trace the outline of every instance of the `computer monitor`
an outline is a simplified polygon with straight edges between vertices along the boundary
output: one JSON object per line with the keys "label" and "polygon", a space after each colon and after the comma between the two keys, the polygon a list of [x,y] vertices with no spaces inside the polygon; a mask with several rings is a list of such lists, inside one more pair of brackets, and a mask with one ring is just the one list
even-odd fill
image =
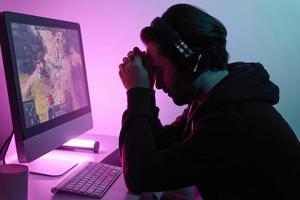
{"label": "computer monitor", "polygon": [[41,17],[9,12],[1,12],[1,19],[0,38],[7,86],[17,152],[19,162],[29,162],[34,160],[54,149],[60,146],[69,140],[79,135],[92,128],[93,124],[92,119],[85,64],[80,28],[78,23],[69,22]]}

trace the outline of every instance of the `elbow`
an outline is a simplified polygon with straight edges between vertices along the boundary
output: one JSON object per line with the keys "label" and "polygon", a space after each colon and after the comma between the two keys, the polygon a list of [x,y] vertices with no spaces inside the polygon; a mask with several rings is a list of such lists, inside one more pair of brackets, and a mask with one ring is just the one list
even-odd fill
{"label": "elbow", "polygon": [[123,170],[123,174],[126,186],[129,192],[136,193],[149,192],[149,175],[148,177],[149,174],[145,168],[146,167],[139,164],[133,162],[131,165],[127,165],[124,163],[122,163]]}
{"label": "elbow", "polygon": [[[143,175],[144,173],[145,175],[144,170],[141,170],[141,166],[135,161],[136,162],[133,161],[129,162],[124,150],[122,151],[122,148],[120,148],[121,150],[121,162],[123,170],[123,175],[126,186],[129,192],[136,193],[140,193],[145,192],[145,188],[146,182],[145,184],[146,179]],[[119,146],[122,147],[122,145]]]}
{"label": "elbow", "polygon": [[124,173],[124,177],[126,186],[128,190],[129,191],[133,193],[140,193],[145,192],[145,183],[141,177],[136,174],[128,172],[126,173]]}
{"label": "elbow", "polygon": [[126,182],[126,184],[128,191],[135,194],[139,194],[143,192],[144,192],[142,188],[142,186],[141,188],[138,184],[134,184]]}

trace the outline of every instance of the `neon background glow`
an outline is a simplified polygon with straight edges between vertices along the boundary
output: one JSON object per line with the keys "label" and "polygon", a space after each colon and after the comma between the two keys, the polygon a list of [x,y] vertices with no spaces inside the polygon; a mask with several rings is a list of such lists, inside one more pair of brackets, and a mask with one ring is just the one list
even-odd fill
{"label": "neon background glow", "polygon": [[[299,20],[300,16],[300,2],[296,0],[281,1],[277,0],[257,0],[249,1],[229,0],[225,1],[215,0],[188,0],[184,1],[170,0],[155,0],[151,1],[129,0],[125,1],[117,0],[106,1],[94,0],[81,1],[67,0],[0,0],[0,11],[12,11],[76,22],[80,23],[83,39],[83,43],[94,123],[94,128],[89,133],[109,135],[118,135],[121,125],[121,116],[126,107],[126,93],[118,74],[118,66],[121,62],[123,57],[135,46],[145,49],[139,38],[139,32],[145,26],[149,25],[153,18],[160,15],[171,5],[178,3],[189,3],[200,7],[223,22],[228,32],[228,50],[230,54],[230,61],[261,62],[269,72],[272,80],[280,87],[280,103],[276,106],[279,111],[286,119],[300,138],[300,110],[299,106],[300,94],[299,90],[300,80],[299,76],[300,72],[299,66],[300,62],[299,50],[300,44],[299,36],[300,32]],[[0,133],[7,133],[11,131],[11,123],[7,101],[7,97],[2,95],[6,90],[2,61],[0,57],[0,116]],[[175,106],[169,98],[160,91],[157,91],[157,103],[160,108],[160,117],[163,124],[171,123],[185,108]]]}

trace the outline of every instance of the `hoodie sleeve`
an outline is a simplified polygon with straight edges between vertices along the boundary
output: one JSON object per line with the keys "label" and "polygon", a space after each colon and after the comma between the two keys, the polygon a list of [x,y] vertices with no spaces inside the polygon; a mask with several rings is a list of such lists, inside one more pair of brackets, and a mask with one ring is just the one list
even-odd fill
{"label": "hoodie sleeve", "polygon": [[[181,116],[177,117],[175,121],[172,124],[164,126],[161,123],[158,117],[159,109],[156,105],[155,98],[155,92],[145,88],[135,88],[127,91],[128,103],[128,109],[123,113],[122,122],[122,128],[121,133],[126,132],[130,129],[131,131],[139,126],[143,124],[134,123],[134,127],[129,127],[125,129],[127,123],[130,119],[135,120],[135,119],[140,120],[140,118],[148,119],[148,125],[152,136],[152,140],[155,142],[155,147],[159,150],[165,149],[174,143],[182,139],[182,134],[185,128],[187,111],[186,109]],[[120,141],[122,140],[120,136]],[[143,133],[140,134],[143,135]]]}
{"label": "hoodie sleeve", "polygon": [[[171,125],[163,126],[158,118],[159,109],[155,103],[155,92],[145,88],[135,88],[128,91],[127,93],[128,109],[123,113],[122,122],[122,126],[119,138],[119,147],[121,155],[123,170],[125,177],[133,177],[140,172],[135,173],[135,170],[132,170],[136,165],[139,160],[148,155],[152,155],[169,147],[173,144],[182,140],[182,134],[185,128],[187,111],[185,110],[182,115],[178,117]],[[127,187],[133,189],[130,184]]]}

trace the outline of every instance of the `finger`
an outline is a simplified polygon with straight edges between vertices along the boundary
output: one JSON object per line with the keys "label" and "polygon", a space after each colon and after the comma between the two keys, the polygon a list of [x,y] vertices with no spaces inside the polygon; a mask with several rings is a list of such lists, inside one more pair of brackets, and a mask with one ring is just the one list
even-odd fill
{"label": "finger", "polygon": [[134,52],[133,51],[129,51],[131,52],[128,52],[127,56],[130,58],[134,56]]}
{"label": "finger", "polygon": [[139,55],[143,57],[144,55],[144,53],[137,47],[135,47],[134,50],[135,54],[138,55]]}
{"label": "finger", "polygon": [[134,47],[133,51],[138,54],[141,52],[139,48],[138,47]]}
{"label": "finger", "polygon": [[130,70],[131,66],[131,61],[129,62],[126,64],[125,63],[124,70],[125,72],[126,70],[126,72]]}
{"label": "finger", "polygon": [[123,83],[124,83],[124,82],[126,79],[125,75],[123,70],[121,71],[119,71],[119,76]]}
{"label": "finger", "polygon": [[122,59],[123,63],[127,63],[128,61],[128,57],[125,57]]}
{"label": "finger", "polygon": [[137,55],[134,57],[134,62],[135,62],[137,66],[143,66],[143,64],[141,56]]}
{"label": "finger", "polygon": [[123,81],[124,73],[123,71],[119,71],[119,76]]}
{"label": "finger", "polygon": [[119,73],[120,78],[123,80],[127,79],[126,78],[126,71],[124,70],[120,70]]}
{"label": "finger", "polygon": [[123,63],[119,65],[119,70],[123,70],[124,68],[124,64]]}

